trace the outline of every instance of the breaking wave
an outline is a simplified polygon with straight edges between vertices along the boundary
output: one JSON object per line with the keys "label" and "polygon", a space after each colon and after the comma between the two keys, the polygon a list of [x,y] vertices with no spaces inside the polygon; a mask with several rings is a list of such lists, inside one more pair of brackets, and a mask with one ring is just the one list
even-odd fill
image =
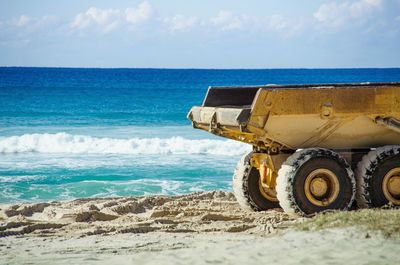
{"label": "breaking wave", "polygon": [[250,150],[248,145],[230,140],[216,140],[206,139],[194,140],[181,137],[173,137],[164,139],[160,138],[132,138],[128,139],[106,138],[95,137],[80,135],[73,135],[62,132],[53,134],[46,133],[42,134],[25,134],[20,136],[0,137],[0,153],[6,154],[9,153],[26,153],[30,152],[45,153],[89,154],[130,154],[134,155],[155,154],[199,154],[226,155],[233,156],[240,155]]}

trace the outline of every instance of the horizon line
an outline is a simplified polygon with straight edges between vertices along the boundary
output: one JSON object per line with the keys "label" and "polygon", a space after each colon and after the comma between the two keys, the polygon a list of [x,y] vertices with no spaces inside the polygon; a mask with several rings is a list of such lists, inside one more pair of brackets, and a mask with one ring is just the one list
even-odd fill
{"label": "horizon line", "polygon": [[214,68],[192,67],[185,68],[177,67],[170,67],[172,68],[164,67],[96,67],[64,66],[1,66],[0,64],[0,68],[37,68],[60,69],[89,69],[112,70],[132,69],[143,70],[330,70],[363,69],[400,69],[400,66],[394,67],[314,67],[316,68],[310,67],[295,67],[291,68],[287,67],[267,68]]}

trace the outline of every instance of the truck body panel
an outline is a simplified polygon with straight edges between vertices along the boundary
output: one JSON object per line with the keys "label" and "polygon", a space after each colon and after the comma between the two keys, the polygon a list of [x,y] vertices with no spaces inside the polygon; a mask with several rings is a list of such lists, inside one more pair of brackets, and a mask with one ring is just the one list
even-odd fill
{"label": "truck body panel", "polygon": [[279,151],[287,149],[293,150],[318,146],[333,149],[354,149],[373,148],[378,146],[400,144],[400,83],[367,83],[363,84],[342,84],[267,86],[229,87],[210,87],[202,106],[196,106],[192,108],[188,115],[195,128],[203,129],[220,136],[248,143],[261,149]]}

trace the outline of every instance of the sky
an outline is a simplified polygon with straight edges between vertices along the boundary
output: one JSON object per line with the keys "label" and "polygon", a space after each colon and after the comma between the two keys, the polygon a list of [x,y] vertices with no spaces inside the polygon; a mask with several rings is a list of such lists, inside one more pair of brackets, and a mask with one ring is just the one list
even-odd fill
{"label": "sky", "polygon": [[0,66],[88,67],[193,68],[336,68],[367,67],[400,67],[400,0],[304,0],[300,1],[238,0],[115,0],[111,1],[69,0],[12,0],[0,0]]}

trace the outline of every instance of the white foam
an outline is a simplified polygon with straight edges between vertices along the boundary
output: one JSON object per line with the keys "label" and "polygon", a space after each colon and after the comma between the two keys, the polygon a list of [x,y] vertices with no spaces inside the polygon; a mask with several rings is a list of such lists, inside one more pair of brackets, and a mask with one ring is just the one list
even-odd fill
{"label": "white foam", "polygon": [[21,175],[19,176],[0,176],[0,183],[11,183],[26,182],[40,180],[45,178],[45,176],[37,175]]}
{"label": "white foam", "polygon": [[250,150],[250,146],[242,143],[229,140],[214,140],[208,139],[194,140],[181,137],[173,137],[165,139],[157,138],[132,138],[128,139],[106,138],[95,137],[80,135],[73,135],[63,132],[52,134],[47,133],[39,134],[25,134],[20,136],[0,137],[0,153],[6,154],[11,153],[26,153],[30,152],[47,153],[86,154],[131,154],[135,155],[152,154],[208,154],[230,156],[235,156],[240,155]]}

